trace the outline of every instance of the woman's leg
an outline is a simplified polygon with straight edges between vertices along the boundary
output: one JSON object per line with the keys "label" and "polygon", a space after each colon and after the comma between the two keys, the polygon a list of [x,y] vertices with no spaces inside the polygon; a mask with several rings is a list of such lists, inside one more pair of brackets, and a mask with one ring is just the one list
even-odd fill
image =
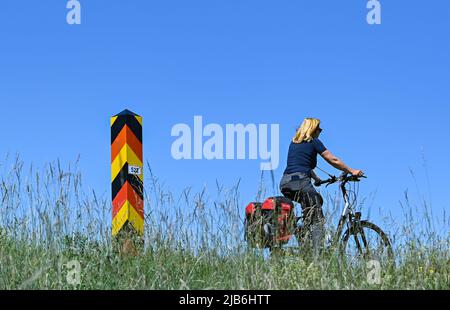
{"label": "woman's leg", "polygon": [[288,182],[284,182],[284,177],[281,183],[280,189],[284,196],[302,205],[302,210],[303,220],[305,225],[325,220],[322,211],[323,199],[321,195],[316,191],[311,182],[310,178],[307,178]]}
{"label": "woman's leg", "polygon": [[302,207],[303,218],[303,222],[306,228],[309,232],[313,250],[315,255],[319,254],[319,253],[323,246],[323,242],[325,234],[324,229],[324,225],[325,219],[323,213],[322,207],[323,203],[323,199],[321,195],[315,190],[310,181],[307,182],[309,183],[305,183],[299,196]]}
{"label": "woman's leg", "polygon": [[311,182],[311,178],[306,178],[290,181],[285,178],[283,178],[280,186],[282,193],[291,200],[301,204],[302,210],[302,215],[304,227],[309,233],[314,253],[318,254],[323,245],[323,240],[325,235],[324,226],[325,219],[322,211],[323,199],[321,195],[316,191]]}

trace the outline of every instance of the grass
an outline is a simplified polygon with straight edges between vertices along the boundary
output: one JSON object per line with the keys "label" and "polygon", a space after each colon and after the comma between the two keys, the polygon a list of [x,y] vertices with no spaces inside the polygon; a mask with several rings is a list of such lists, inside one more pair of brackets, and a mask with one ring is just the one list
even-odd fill
{"label": "grass", "polygon": [[[85,191],[77,166],[62,168],[59,162],[50,164],[41,170],[27,167],[17,158],[0,172],[0,289],[298,289],[450,289],[450,269],[448,219],[445,214],[434,219],[430,214],[430,207],[423,203],[415,205],[406,194],[402,205],[404,220],[400,221],[387,217],[381,226],[389,233],[394,245],[396,262],[382,267],[380,284],[369,284],[367,280],[370,269],[364,264],[343,268],[334,252],[325,252],[316,260],[302,254],[290,254],[268,257],[261,252],[248,250],[243,239],[243,204],[239,197],[239,184],[229,189],[217,184],[213,194],[206,190],[195,194],[188,188],[177,196],[167,191],[147,167],[149,177],[146,181],[145,247],[137,256],[117,254],[110,236],[110,198],[99,198],[93,191]],[[80,281],[77,285],[70,281],[72,266],[64,265],[74,260],[80,264]],[[329,198],[325,206],[329,217],[336,211],[336,200]]]}

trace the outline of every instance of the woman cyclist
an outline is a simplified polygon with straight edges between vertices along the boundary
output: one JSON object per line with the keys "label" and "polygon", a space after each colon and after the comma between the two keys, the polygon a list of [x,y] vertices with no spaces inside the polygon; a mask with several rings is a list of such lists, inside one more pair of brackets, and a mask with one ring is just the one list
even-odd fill
{"label": "woman cyclist", "polygon": [[314,173],[317,163],[317,154],[319,154],[332,166],[344,172],[357,176],[364,176],[363,170],[352,169],[330,152],[319,139],[319,136],[322,131],[320,127],[320,120],[313,118],[306,118],[296,133],[290,145],[288,155],[287,166],[280,183],[281,192],[288,198],[301,204],[302,208],[303,223],[310,235],[310,239],[312,243],[313,251],[317,254],[321,247],[324,235],[324,217],[322,209],[323,202],[323,198],[314,188],[311,181],[313,179],[316,185],[322,180]]}

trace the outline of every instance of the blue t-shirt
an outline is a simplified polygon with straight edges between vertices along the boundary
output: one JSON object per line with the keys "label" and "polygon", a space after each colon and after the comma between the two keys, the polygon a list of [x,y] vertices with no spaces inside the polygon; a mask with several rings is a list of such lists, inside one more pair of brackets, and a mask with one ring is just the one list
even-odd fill
{"label": "blue t-shirt", "polygon": [[299,172],[303,173],[310,174],[313,169],[317,167],[317,154],[320,154],[327,150],[326,148],[320,140],[315,137],[311,142],[307,142],[297,143],[291,142],[288,154],[287,167],[284,174],[290,174]]}

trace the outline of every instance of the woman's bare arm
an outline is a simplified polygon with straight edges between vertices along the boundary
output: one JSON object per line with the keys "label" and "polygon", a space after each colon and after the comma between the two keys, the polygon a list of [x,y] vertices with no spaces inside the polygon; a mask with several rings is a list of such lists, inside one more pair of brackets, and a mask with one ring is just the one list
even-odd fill
{"label": "woman's bare arm", "polygon": [[353,169],[346,165],[345,163],[335,156],[328,150],[327,150],[320,154],[330,165],[331,165],[337,169],[338,169],[344,172],[349,173],[353,175],[357,175],[362,176],[363,172],[360,170]]}

